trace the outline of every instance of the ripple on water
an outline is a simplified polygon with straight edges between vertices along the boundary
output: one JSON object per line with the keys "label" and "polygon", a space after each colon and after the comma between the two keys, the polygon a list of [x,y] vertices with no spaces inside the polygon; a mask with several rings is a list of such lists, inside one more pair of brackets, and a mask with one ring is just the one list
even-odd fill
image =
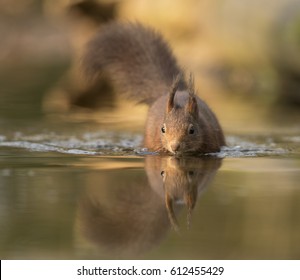
{"label": "ripple on water", "polygon": [[[141,148],[142,136],[138,134],[134,135],[126,133],[116,133],[102,131],[91,133],[84,133],[78,136],[70,135],[58,135],[54,133],[29,135],[25,135],[21,133],[17,133],[10,139],[4,136],[0,136],[0,147],[20,148],[35,152],[54,152],[66,154],[81,155],[144,155],[151,154],[147,149]],[[289,153],[289,151],[281,147],[271,138],[264,139],[262,143],[246,140],[240,137],[234,136],[227,136],[227,146],[222,148],[219,153],[208,154],[222,158],[253,157],[273,155],[281,155]],[[288,140],[298,141],[298,136]]]}
{"label": "ripple on water", "polygon": [[21,133],[15,133],[11,140],[4,137],[0,138],[0,147],[20,148],[35,152],[55,152],[67,154],[82,155],[113,155],[117,154],[120,155],[131,152],[131,154],[140,146],[142,137],[140,135],[118,134],[106,132],[101,132],[97,133],[85,133],[79,136],[69,135],[58,135],[54,133],[30,135],[25,135]]}
{"label": "ripple on water", "polygon": [[236,136],[230,136],[226,138],[227,146],[222,148],[220,152],[213,155],[223,158],[227,158],[227,157],[231,158],[250,157],[266,156],[273,155],[281,155],[289,153],[289,151],[277,145],[273,139],[269,137],[265,140],[263,144],[249,141]]}

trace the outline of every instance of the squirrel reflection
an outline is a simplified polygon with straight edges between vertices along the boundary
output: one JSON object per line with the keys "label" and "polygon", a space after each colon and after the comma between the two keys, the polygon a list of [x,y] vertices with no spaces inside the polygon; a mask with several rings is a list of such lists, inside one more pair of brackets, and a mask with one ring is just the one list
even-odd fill
{"label": "squirrel reflection", "polygon": [[213,158],[180,158],[170,157],[150,156],[145,158],[145,168],[147,177],[139,170],[129,171],[125,169],[119,170],[117,176],[112,171],[94,174],[94,179],[90,175],[85,185],[86,192],[82,197],[79,209],[78,224],[85,239],[104,248],[108,249],[108,254],[113,254],[113,256],[124,257],[132,256],[147,251],[160,242],[169,229],[171,225],[173,229],[178,230],[178,224],[175,213],[180,208],[180,204],[185,204],[188,210],[188,225],[190,221],[191,213],[201,192],[207,187],[209,182],[213,178],[221,164],[221,159]]}
{"label": "squirrel reflection", "polygon": [[195,206],[198,195],[208,186],[210,181],[212,180],[221,164],[221,160],[214,158],[207,158],[203,159],[199,158],[186,158],[166,157],[162,158],[158,157],[148,157],[146,160],[146,170],[151,187],[156,191],[165,202],[166,209],[172,226],[177,232],[179,228],[174,209],[174,205],[186,205],[187,209],[187,226],[190,227],[191,215],[192,211]]}

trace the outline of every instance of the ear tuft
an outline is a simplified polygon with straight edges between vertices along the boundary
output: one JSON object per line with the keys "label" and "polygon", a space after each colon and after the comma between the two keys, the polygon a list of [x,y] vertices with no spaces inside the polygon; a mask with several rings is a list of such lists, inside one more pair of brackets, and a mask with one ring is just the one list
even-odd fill
{"label": "ear tuft", "polygon": [[169,113],[174,107],[174,102],[175,94],[178,88],[182,78],[182,73],[179,73],[175,78],[171,87],[170,92],[169,90],[169,95],[167,105],[167,112]]}
{"label": "ear tuft", "polygon": [[190,73],[188,87],[188,91],[190,96],[193,95],[194,95],[195,90],[194,81],[194,77],[192,73]]}
{"label": "ear tuft", "polygon": [[190,75],[188,87],[189,97],[188,104],[186,106],[186,110],[191,114],[195,116],[199,115],[198,114],[198,107],[196,97],[194,91],[195,93],[194,86],[194,78],[191,72]]}

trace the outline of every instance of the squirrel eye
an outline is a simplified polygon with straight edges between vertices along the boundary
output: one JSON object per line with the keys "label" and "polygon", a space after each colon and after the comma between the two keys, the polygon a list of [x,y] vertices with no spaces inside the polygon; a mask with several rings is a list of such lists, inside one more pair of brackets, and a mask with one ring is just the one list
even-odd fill
{"label": "squirrel eye", "polygon": [[189,176],[193,176],[194,174],[194,172],[192,171],[190,171],[188,172]]}
{"label": "squirrel eye", "polygon": [[166,129],[164,124],[161,128],[161,132],[164,133],[166,132]]}
{"label": "squirrel eye", "polygon": [[188,133],[190,134],[194,134],[195,131],[193,125],[190,125],[189,128]]}
{"label": "squirrel eye", "polygon": [[161,176],[164,177],[165,171],[161,171]]}

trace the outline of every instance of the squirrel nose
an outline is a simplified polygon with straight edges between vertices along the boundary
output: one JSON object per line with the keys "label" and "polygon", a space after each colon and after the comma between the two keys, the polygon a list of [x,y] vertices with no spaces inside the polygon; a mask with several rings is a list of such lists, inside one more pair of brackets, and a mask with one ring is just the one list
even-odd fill
{"label": "squirrel nose", "polygon": [[173,153],[174,151],[174,153],[180,150],[180,143],[176,141],[176,142],[171,143],[170,147]]}

